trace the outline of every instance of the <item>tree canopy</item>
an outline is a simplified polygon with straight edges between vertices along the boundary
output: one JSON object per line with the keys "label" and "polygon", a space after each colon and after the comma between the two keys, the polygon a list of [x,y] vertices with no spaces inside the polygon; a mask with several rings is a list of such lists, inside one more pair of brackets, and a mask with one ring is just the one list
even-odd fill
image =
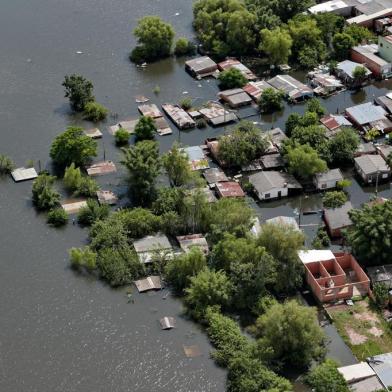
{"label": "tree canopy", "polygon": [[272,30],[267,29],[263,29],[260,34],[261,34],[261,43],[259,49],[269,56],[270,62],[274,65],[287,64],[289,58],[291,54],[291,48],[293,44],[292,38],[289,33],[285,29],[277,28]]}
{"label": "tree canopy", "polygon": [[73,110],[78,111],[83,111],[87,103],[94,102],[95,99],[93,93],[93,86],[92,82],[80,75],[73,74],[71,75],[66,75],[62,84],[65,89],[65,97],[69,98],[70,104]]}
{"label": "tree canopy", "polygon": [[156,125],[154,119],[148,116],[141,116],[135,127],[135,133],[137,137],[138,141],[139,140],[153,139],[156,131],[157,130]]}
{"label": "tree canopy", "polygon": [[236,68],[230,68],[220,73],[218,79],[220,84],[220,88],[224,90],[227,89],[242,88],[248,81],[241,71]]}
{"label": "tree canopy", "polygon": [[163,165],[169,177],[172,186],[177,187],[182,186],[188,183],[191,179],[193,175],[189,162],[187,155],[183,150],[178,143],[174,143],[171,149],[167,153],[163,155],[162,160]]}
{"label": "tree canopy", "polygon": [[262,113],[270,113],[281,110],[283,107],[283,103],[284,93],[280,91],[273,88],[266,88],[262,93],[260,97],[258,102],[259,108]]}

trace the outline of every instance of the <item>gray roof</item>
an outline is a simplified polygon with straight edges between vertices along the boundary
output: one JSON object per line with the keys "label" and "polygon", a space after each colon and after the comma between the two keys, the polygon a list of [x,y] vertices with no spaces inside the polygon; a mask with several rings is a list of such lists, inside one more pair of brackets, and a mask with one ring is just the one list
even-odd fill
{"label": "gray roof", "polygon": [[312,92],[312,89],[308,86],[292,77],[289,75],[278,75],[268,81],[268,83],[277,89],[282,90],[289,95],[294,92],[297,93],[305,93],[307,94]]}
{"label": "gray roof", "polygon": [[355,162],[359,167],[365,174],[370,174],[375,173],[378,171],[388,171],[390,170],[385,161],[380,155],[362,155],[362,156],[355,158]]}
{"label": "gray roof", "polygon": [[145,237],[139,240],[134,241],[133,245],[137,253],[150,252],[150,251],[168,249],[172,249],[172,247],[166,235],[158,234],[159,235]]}
{"label": "gray roof", "polygon": [[269,169],[276,168],[284,167],[284,161],[280,153],[274,153],[276,154],[265,155],[260,158],[260,161],[265,169]]}
{"label": "gray roof", "polygon": [[366,103],[347,108],[346,111],[358,124],[362,125],[367,124],[371,122],[379,120],[384,119],[387,113],[381,106],[377,106],[370,102]]}
{"label": "gray roof", "polygon": [[241,89],[233,89],[231,90],[226,90],[219,93],[218,95],[220,98],[225,100],[234,106],[244,104],[250,104],[252,101],[251,97],[245,92]]}
{"label": "gray roof", "polygon": [[353,77],[353,73],[356,68],[356,67],[360,66],[365,68],[367,70],[366,75],[370,75],[371,73],[371,71],[367,68],[361,64],[359,63],[354,62],[350,60],[346,60],[337,64],[337,70],[340,71],[344,72],[346,74],[350,77]]}
{"label": "gray roof", "polygon": [[389,94],[375,98],[375,102],[379,105],[381,106],[390,113],[392,113],[392,97],[389,92]]}
{"label": "gray roof", "polygon": [[340,170],[341,169],[333,169],[323,173],[318,173],[315,175],[317,180],[317,181],[322,182],[335,181],[339,181],[343,180],[343,176]]}
{"label": "gray roof", "polygon": [[299,231],[300,229],[298,224],[295,218],[294,217],[284,216],[279,216],[266,220],[267,225],[268,224],[273,224],[277,225],[290,226]]}
{"label": "gray roof", "polygon": [[208,71],[213,68],[218,69],[217,65],[210,57],[206,56],[202,56],[194,59],[188,60],[185,64],[195,72],[198,73],[203,73],[203,71]]}
{"label": "gray roof", "polygon": [[25,168],[21,167],[23,168],[18,168],[12,171],[11,175],[15,182],[25,181],[28,180],[34,179],[39,176],[38,175],[35,169],[36,168]]}
{"label": "gray roof", "polygon": [[278,147],[280,147],[282,143],[287,137],[285,133],[279,128],[275,128],[270,130],[269,130],[264,133],[271,141],[272,143]]}
{"label": "gray roof", "polygon": [[385,353],[387,354],[382,354],[367,358],[369,364],[375,372],[381,381],[384,386],[387,387],[392,386],[392,353]]}
{"label": "gray roof", "polygon": [[328,208],[324,209],[324,214],[325,218],[328,222],[329,229],[338,229],[347,227],[352,225],[352,222],[348,214],[349,211],[353,209],[351,202],[347,201],[343,206],[336,208]]}
{"label": "gray roof", "polygon": [[369,154],[376,152],[376,148],[373,143],[369,142],[365,143],[361,142],[358,147],[356,151],[358,153],[371,153]]}
{"label": "gray roof", "polygon": [[291,175],[287,173],[275,171],[262,171],[249,176],[249,181],[254,187],[258,192],[263,193],[267,192],[273,189],[286,187],[290,189],[301,189],[302,187],[296,179]]}
{"label": "gray roof", "polygon": [[205,159],[205,155],[201,147],[197,146],[190,146],[192,147],[188,147],[184,148],[184,150],[187,154],[190,161],[194,161],[201,160]]}
{"label": "gray roof", "polygon": [[225,173],[219,168],[211,168],[204,171],[203,174],[208,184],[214,184],[218,182],[223,182],[228,181],[228,179]]}

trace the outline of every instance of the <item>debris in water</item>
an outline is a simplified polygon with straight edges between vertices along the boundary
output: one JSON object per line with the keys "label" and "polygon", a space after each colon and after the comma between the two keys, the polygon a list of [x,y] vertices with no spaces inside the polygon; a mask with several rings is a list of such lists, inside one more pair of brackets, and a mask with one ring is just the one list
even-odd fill
{"label": "debris in water", "polygon": [[141,64],[142,69],[143,68],[147,67],[147,63],[145,62]]}
{"label": "debris in water", "polygon": [[32,61],[31,57],[30,59],[29,57],[27,60],[28,63],[31,63]]}
{"label": "debris in water", "polygon": [[76,54],[83,54],[83,52],[81,51],[76,51]]}
{"label": "debris in water", "polygon": [[184,352],[187,357],[190,358],[201,356],[201,352],[199,347],[197,345],[193,345],[189,346],[183,345]]}
{"label": "debris in water", "polygon": [[180,14],[181,13],[177,12],[176,11],[175,16],[179,16]]}
{"label": "debris in water", "polygon": [[183,91],[182,94],[185,94],[183,95],[190,93],[187,91]]}

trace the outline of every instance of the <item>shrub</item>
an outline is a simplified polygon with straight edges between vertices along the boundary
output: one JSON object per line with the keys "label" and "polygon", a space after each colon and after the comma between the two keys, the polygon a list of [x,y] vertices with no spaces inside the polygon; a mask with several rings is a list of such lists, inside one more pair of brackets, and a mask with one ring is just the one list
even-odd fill
{"label": "shrub", "polygon": [[74,191],[79,187],[82,180],[82,176],[81,172],[79,168],[76,168],[74,163],[73,162],[70,166],[65,169],[63,181],[65,186],[67,190],[72,191]]}
{"label": "shrub", "polygon": [[242,88],[248,82],[245,76],[238,69],[234,68],[229,68],[231,69],[226,70],[221,73],[220,74],[218,78],[220,83],[220,88],[225,90],[226,89]]}
{"label": "shrub", "polygon": [[340,207],[346,203],[348,199],[347,195],[345,192],[341,191],[329,191],[331,192],[326,192],[326,193],[323,198],[323,203],[324,207],[329,208],[336,208]]}
{"label": "shrub", "polygon": [[186,38],[182,37],[176,41],[174,52],[176,56],[193,55],[196,51],[195,45]]}
{"label": "shrub", "polygon": [[109,112],[107,108],[100,104],[96,102],[89,102],[85,105],[84,110],[85,119],[96,122],[104,120],[107,116],[108,112]]}
{"label": "shrub", "polygon": [[373,287],[373,293],[376,304],[381,308],[384,308],[389,298],[389,290],[387,286],[383,283],[375,283]]}
{"label": "shrub", "polygon": [[117,130],[115,134],[115,139],[116,145],[121,146],[128,144],[130,136],[129,132],[126,130],[122,128],[121,128]]}
{"label": "shrub", "polygon": [[181,99],[180,103],[181,108],[185,110],[188,110],[192,108],[192,99],[188,97]]}
{"label": "shrub", "polygon": [[323,227],[320,227],[317,232],[316,236],[313,240],[312,243],[312,247],[315,249],[324,249],[329,247],[330,245],[330,239],[326,231]]}
{"label": "shrub", "polygon": [[60,227],[66,224],[67,224],[69,218],[68,215],[64,209],[60,207],[61,208],[55,208],[49,211],[47,218],[47,223],[54,226],[55,227]]}
{"label": "shrub", "polygon": [[96,181],[93,179],[89,177],[85,176],[83,176],[75,193],[77,195],[88,197],[92,197],[96,196],[96,192],[98,191],[99,187]]}
{"label": "shrub", "polygon": [[8,174],[12,173],[11,172],[15,167],[15,166],[12,160],[8,157],[4,155],[0,154],[0,175]]}
{"label": "shrub", "polygon": [[88,270],[92,270],[96,269],[97,263],[97,254],[93,251],[87,246],[83,248],[71,248],[69,251],[70,260],[72,268],[78,268],[83,267]]}
{"label": "shrub", "polygon": [[196,127],[199,129],[205,128],[207,125],[207,123],[205,119],[204,118],[200,118],[196,120]]}
{"label": "shrub", "polygon": [[54,208],[58,206],[60,201],[60,194],[52,188],[56,177],[55,177],[45,173],[41,174],[34,180],[32,188],[32,198],[33,202],[38,209],[43,210],[49,210]]}
{"label": "shrub", "polygon": [[153,139],[157,128],[154,119],[148,116],[142,116],[136,125],[135,129],[135,133],[137,137],[138,141],[139,140]]}
{"label": "shrub", "polygon": [[109,213],[109,206],[105,204],[100,206],[96,200],[90,199],[87,202],[87,206],[80,209],[78,215],[78,222],[82,225],[91,226],[95,221],[102,220],[108,217]]}

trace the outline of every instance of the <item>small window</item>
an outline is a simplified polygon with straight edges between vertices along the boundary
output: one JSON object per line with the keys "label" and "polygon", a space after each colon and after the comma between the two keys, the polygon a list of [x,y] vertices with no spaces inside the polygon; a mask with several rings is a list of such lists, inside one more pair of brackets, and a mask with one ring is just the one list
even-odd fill
{"label": "small window", "polygon": [[325,183],[324,182],[321,186],[321,189],[323,189],[327,188],[327,184]]}
{"label": "small window", "polygon": [[265,196],[266,200],[268,198],[270,198],[270,193],[266,193]]}

